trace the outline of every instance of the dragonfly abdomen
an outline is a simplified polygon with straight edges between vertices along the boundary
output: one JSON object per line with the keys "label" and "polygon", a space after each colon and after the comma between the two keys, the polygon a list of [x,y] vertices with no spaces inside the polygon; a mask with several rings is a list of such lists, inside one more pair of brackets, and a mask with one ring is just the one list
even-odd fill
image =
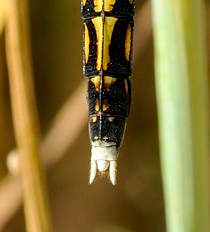
{"label": "dragonfly abdomen", "polygon": [[83,72],[88,81],[88,91],[87,96],[90,120],[89,124],[90,138],[92,146],[91,169],[90,183],[95,178],[97,169],[102,173],[109,170],[110,179],[114,185],[116,182],[116,162],[118,154],[118,149],[122,142],[127,118],[130,112],[131,96],[131,86],[129,78],[131,74],[132,58],[133,17],[134,13],[134,5],[132,0],[82,0],[82,15],[84,23],[84,43],[83,66]]}
{"label": "dragonfly abdomen", "polygon": [[[99,77],[97,76],[89,79],[88,88],[88,100],[90,120],[90,135],[91,141],[99,140],[103,140],[109,142],[115,142],[117,147],[119,147],[121,143],[124,132],[125,122],[129,114],[130,110],[130,103],[131,99],[130,95],[131,93],[130,82],[128,78],[117,78],[106,76]],[[97,78],[100,83],[101,87],[97,88],[98,84],[94,82]]]}

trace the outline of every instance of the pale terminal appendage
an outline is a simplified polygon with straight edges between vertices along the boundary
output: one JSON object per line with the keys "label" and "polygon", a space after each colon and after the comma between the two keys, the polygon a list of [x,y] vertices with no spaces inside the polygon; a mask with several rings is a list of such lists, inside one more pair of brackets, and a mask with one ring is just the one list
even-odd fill
{"label": "pale terminal appendage", "polygon": [[112,142],[98,141],[94,141],[96,142],[92,142],[92,148],[91,153],[92,151],[91,160],[90,175],[89,184],[91,184],[95,178],[97,174],[97,172],[102,173],[108,172],[111,183],[114,185],[116,184],[117,163],[118,151],[117,147],[116,149],[116,144]]}

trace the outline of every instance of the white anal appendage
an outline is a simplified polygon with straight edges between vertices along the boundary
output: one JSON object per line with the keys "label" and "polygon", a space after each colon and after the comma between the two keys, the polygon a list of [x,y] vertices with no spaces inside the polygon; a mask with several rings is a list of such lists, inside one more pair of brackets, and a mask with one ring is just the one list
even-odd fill
{"label": "white anal appendage", "polygon": [[113,185],[116,185],[116,181],[117,171],[117,161],[110,161],[110,165],[109,170],[110,181],[111,181]]}
{"label": "white anal appendage", "polygon": [[94,180],[97,174],[97,171],[101,173],[108,172],[111,183],[114,185],[116,184],[117,161],[118,149],[117,151],[116,144],[114,143],[110,143],[103,141],[99,142],[93,142],[92,145],[92,151],[91,162],[90,173],[89,184],[91,184]]}
{"label": "white anal appendage", "polygon": [[97,168],[96,161],[91,161],[90,174],[89,180],[89,184],[93,184],[92,183],[96,176],[97,170]]}

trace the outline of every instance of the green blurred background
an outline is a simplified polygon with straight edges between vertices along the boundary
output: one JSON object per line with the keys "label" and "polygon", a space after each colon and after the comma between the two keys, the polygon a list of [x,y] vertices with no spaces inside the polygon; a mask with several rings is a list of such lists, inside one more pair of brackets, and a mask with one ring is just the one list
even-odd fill
{"label": "green blurred background", "polygon": [[[77,232],[165,232],[164,208],[159,156],[157,119],[154,76],[153,43],[151,34],[140,54],[136,54],[132,79],[132,105],[131,114],[128,121],[124,142],[121,149],[118,164],[118,184],[114,188],[106,179],[98,180],[92,185],[88,185],[89,172],[90,148],[87,125],[82,131],[73,146],[69,148],[64,157],[47,175],[47,181],[54,227],[56,232],[72,231]],[[56,113],[67,99],[74,91],[83,79],[82,68],[82,32],[83,28],[80,13],[80,1],[54,1],[29,0],[30,12],[32,48],[36,93],[42,136],[46,134]],[[15,145],[11,115],[9,92],[4,43],[4,37],[0,36],[0,80],[0,138],[0,175],[1,179],[7,172],[5,161],[7,154]],[[4,232],[25,232],[24,225],[23,209],[21,209],[6,227]],[[135,35],[135,42],[140,44],[143,36],[140,28],[136,28],[136,32],[141,32]],[[142,13],[138,11],[146,1],[141,1],[141,5],[136,1],[136,14]],[[150,11],[144,18],[150,21]],[[78,106],[78,114],[80,114],[80,106]],[[144,24],[150,25],[150,22]]]}

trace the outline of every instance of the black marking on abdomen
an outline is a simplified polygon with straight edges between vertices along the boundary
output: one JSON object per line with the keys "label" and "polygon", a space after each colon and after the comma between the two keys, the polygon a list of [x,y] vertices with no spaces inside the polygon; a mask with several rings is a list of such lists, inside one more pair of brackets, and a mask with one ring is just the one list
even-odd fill
{"label": "black marking on abdomen", "polygon": [[[120,78],[122,78],[125,76],[130,76],[131,74],[132,62],[130,57],[129,61],[126,60],[125,53],[125,39],[127,30],[129,23],[133,28],[133,22],[129,20],[125,19],[118,19],[118,20],[115,25],[112,35],[111,43],[109,49],[110,61],[108,65],[108,69],[104,71],[103,70],[104,75],[112,76]],[[132,55],[131,53],[130,56]]]}
{"label": "black marking on abdomen", "polygon": [[[86,0],[84,7],[82,3],[82,15],[84,23],[87,27],[88,32],[87,39],[84,35],[84,40],[89,46],[84,49],[84,61],[83,72],[88,81],[87,97],[90,120],[89,125],[90,141],[101,141],[114,142],[119,147],[122,141],[126,123],[126,119],[130,113],[131,97],[131,86],[129,78],[131,74],[132,62],[132,48],[133,26],[134,4],[127,0],[116,0],[114,5],[109,4],[110,11],[94,12],[94,0]],[[93,24],[95,17],[101,17],[103,21],[102,34],[98,24]],[[101,39],[101,51],[102,56],[100,57],[98,53],[98,47],[99,42],[97,37],[100,33]],[[106,25],[104,29],[106,21],[111,24],[112,30]],[[104,30],[110,30],[109,33],[105,34]],[[107,36],[111,34],[110,42]],[[109,52],[104,53],[104,48]],[[86,53],[86,62],[85,59],[85,51]],[[103,57],[105,53],[107,57]],[[108,5],[108,0],[106,0]]]}
{"label": "black marking on abdomen", "polygon": [[[99,74],[99,72],[96,68],[97,56],[97,38],[95,28],[91,20],[87,19],[89,20],[85,20],[84,22],[88,29],[90,42],[89,49],[89,55],[87,63],[85,63],[85,59],[84,57],[83,68],[83,72],[86,77],[97,75]],[[85,52],[84,50],[83,52]],[[85,54],[84,55],[85,57]]]}

